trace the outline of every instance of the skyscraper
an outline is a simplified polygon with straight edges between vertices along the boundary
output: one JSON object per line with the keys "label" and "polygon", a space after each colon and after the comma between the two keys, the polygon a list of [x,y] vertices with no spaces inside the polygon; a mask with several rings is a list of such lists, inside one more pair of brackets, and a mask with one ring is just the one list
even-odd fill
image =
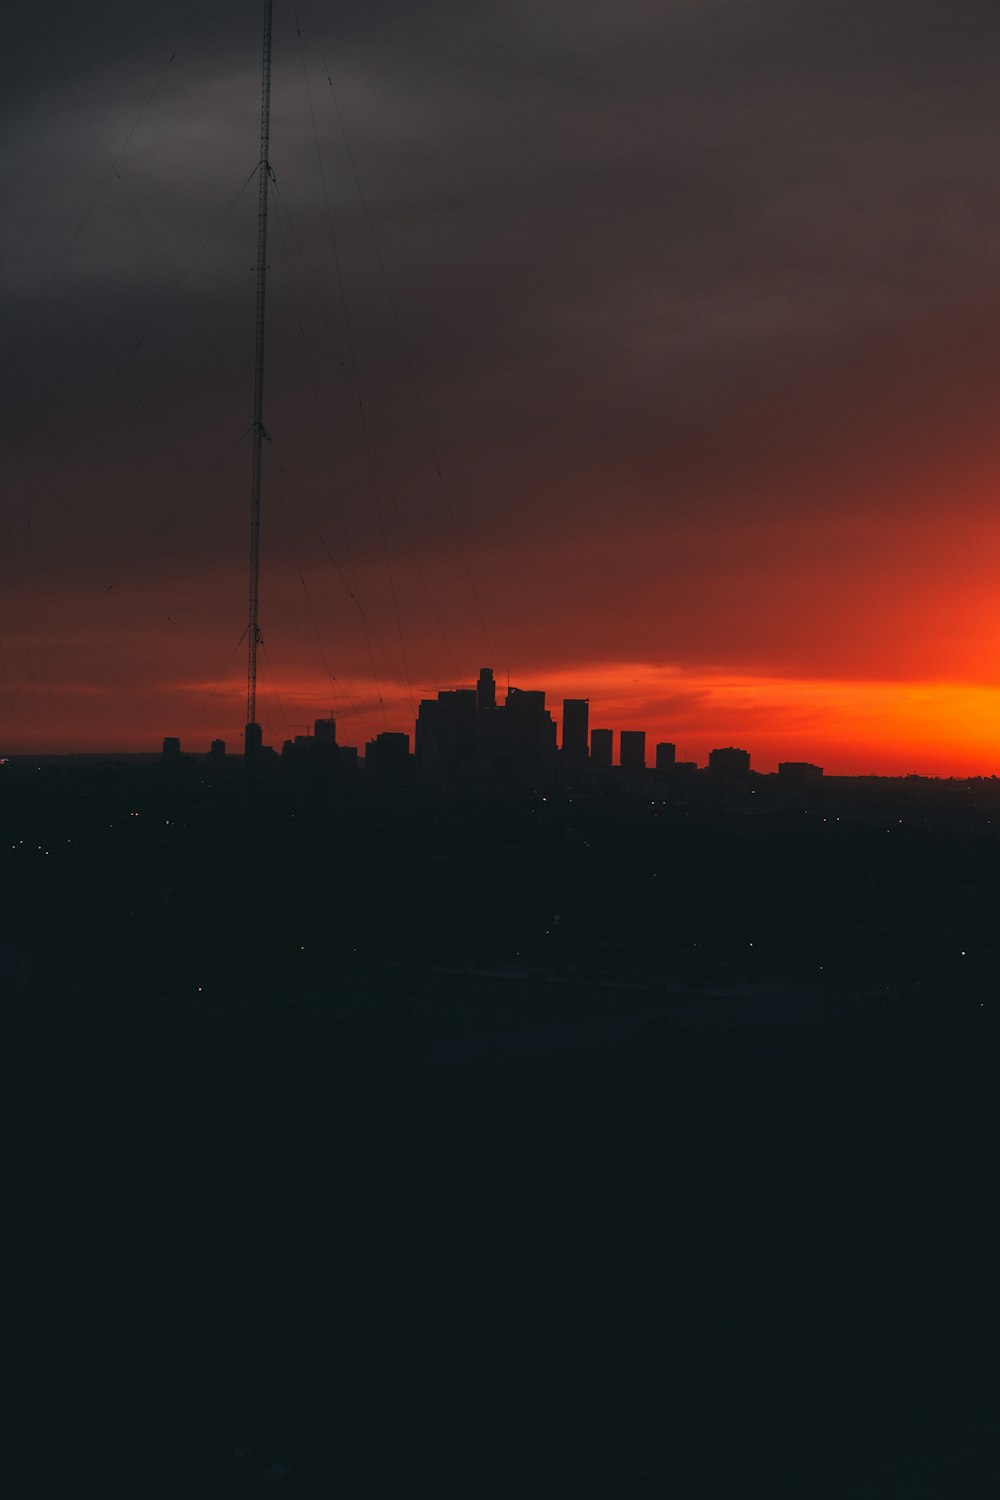
{"label": "skyscraper", "polygon": [[608,769],[612,766],[613,752],[613,731],[609,729],[593,729],[591,733],[590,741],[591,755],[591,764],[596,768]]}
{"label": "skyscraper", "polygon": [[419,705],[415,731],[415,749],[417,765],[421,772],[439,772],[449,777],[461,761],[475,756],[477,748],[477,689],[445,689],[438,693],[436,699],[422,700]]}
{"label": "skyscraper", "polygon": [[589,699],[563,699],[562,748],[564,755],[576,761],[585,761],[587,757],[589,718]]}
{"label": "skyscraper", "polygon": [[503,708],[496,717],[494,744],[497,751],[536,760],[540,757],[549,758],[556,750],[556,725],[545,705],[545,693],[539,690],[525,690],[509,687]]}
{"label": "skyscraper", "polygon": [[623,730],[620,736],[620,764],[623,769],[634,770],[640,770],[645,769],[645,731]]}
{"label": "skyscraper", "polygon": [[480,670],[476,690],[478,710],[494,709],[496,705],[496,687],[492,668],[484,667]]}

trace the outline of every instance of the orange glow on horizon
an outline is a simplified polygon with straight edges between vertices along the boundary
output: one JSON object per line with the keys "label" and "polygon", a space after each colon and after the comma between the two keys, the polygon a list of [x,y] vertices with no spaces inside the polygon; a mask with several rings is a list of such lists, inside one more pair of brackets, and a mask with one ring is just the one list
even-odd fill
{"label": "orange glow on horizon", "polygon": [[[733,744],[751,751],[753,769],[773,772],[780,760],[810,760],[832,774],[922,774],[939,776],[990,775],[1000,767],[1000,689],[979,684],[806,679],[740,674],[718,669],[699,672],[644,664],[612,664],[561,674],[561,697],[590,696],[590,727],[646,729],[648,762],[652,763],[654,743],[664,740],[676,743],[678,759],[706,763],[711,748]],[[543,681],[525,678],[520,685],[542,687]]]}
{"label": "orange glow on horizon", "polygon": [[[644,729],[647,736],[647,761],[652,764],[656,742],[673,741],[679,759],[705,764],[711,748],[733,744],[749,750],[756,771],[773,771],[780,760],[810,760],[832,774],[968,776],[993,774],[1000,769],[1000,689],[976,683],[807,679],[643,663],[607,662],[512,674],[512,685],[546,691],[549,710],[561,726],[562,698],[589,697],[591,728]],[[164,734],[180,734],[184,749],[199,753],[217,736],[238,752],[243,716],[243,692],[234,685],[217,690],[206,708],[213,683],[175,682],[150,695],[137,722],[135,703],[69,683],[53,684],[58,733],[25,725],[0,750],[12,753],[158,749]],[[466,684],[414,684],[411,699],[399,688],[377,690],[370,678],[342,679],[334,693],[329,682],[304,674],[260,693],[260,717],[267,741],[277,746],[334,710],[340,742],[359,746],[384,729],[413,733],[414,705],[443,687]],[[506,683],[498,671],[498,701],[503,702]]]}

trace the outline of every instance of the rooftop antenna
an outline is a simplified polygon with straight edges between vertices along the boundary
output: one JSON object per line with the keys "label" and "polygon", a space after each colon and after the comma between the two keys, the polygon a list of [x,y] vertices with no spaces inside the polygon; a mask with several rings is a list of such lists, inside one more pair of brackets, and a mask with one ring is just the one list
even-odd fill
{"label": "rooftop antenna", "polygon": [[259,194],[254,395],[250,533],[250,586],[249,603],[247,715],[244,749],[245,757],[251,760],[260,748],[262,739],[261,729],[256,720],[257,651],[262,642],[259,624],[259,549],[262,441],[265,434],[262,420],[266,289],[268,184],[272,175],[268,156],[271,67],[272,0],[265,0],[262,57],[262,88],[259,175]]}

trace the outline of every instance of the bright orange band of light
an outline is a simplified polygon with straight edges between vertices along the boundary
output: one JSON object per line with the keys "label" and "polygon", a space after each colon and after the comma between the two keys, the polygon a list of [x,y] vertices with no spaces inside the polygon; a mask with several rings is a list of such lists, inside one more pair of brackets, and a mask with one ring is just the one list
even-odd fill
{"label": "bright orange band of light", "polygon": [[[711,748],[733,744],[751,751],[753,769],[772,772],[780,760],[809,760],[836,774],[990,775],[1000,770],[1000,689],[972,683],[801,679],[634,663],[576,664],[516,675],[515,686],[545,689],[550,710],[559,722],[563,697],[588,697],[591,727],[646,730],[648,762],[658,741],[674,742],[678,758],[704,764]],[[136,701],[68,682],[52,683],[56,715],[35,725],[23,710],[18,734],[9,734],[3,751],[156,750],[164,733],[180,733],[186,750],[201,752],[218,735],[235,751],[242,720],[242,686],[238,677],[206,699],[216,684],[192,680],[174,682],[155,695],[155,723],[147,699],[139,716]],[[279,696],[266,688],[260,696],[265,738],[277,746],[334,709],[340,742],[360,745],[385,728],[412,732],[414,714],[406,693],[362,676],[340,679],[335,690],[318,676],[303,674],[281,680]],[[423,683],[413,685],[413,703],[446,684]]]}

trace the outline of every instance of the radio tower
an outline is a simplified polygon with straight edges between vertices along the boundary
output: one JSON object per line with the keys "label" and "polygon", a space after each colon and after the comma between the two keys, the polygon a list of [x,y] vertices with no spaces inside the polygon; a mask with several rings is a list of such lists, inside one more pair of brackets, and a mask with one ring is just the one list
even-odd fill
{"label": "radio tower", "polygon": [[257,650],[262,641],[259,625],[259,551],[262,445],[264,430],[262,419],[267,255],[267,229],[268,187],[271,171],[268,157],[271,63],[272,0],[265,0],[262,59],[262,90],[259,174],[259,196],[254,397],[250,532],[250,587],[249,606],[247,716],[244,747],[245,757],[251,760],[260,749],[262,738],[261,729],[256,720]]}

